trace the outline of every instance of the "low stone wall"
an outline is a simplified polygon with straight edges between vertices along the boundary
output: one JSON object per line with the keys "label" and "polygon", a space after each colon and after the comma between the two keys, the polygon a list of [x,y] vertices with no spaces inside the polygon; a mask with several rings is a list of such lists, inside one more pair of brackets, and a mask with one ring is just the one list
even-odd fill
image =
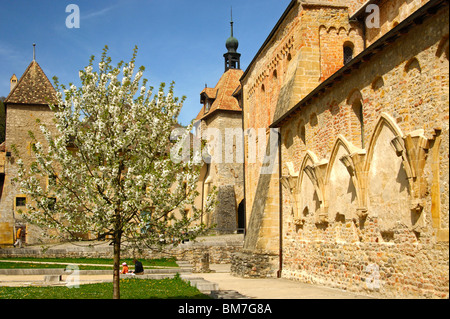
{"label": "low stone wall", "polygon": [[282,274],[283,278],[300,281],[306,283],[336,288],[381,298],[449,298],[449,287],[448,264],[449,252],[447,243],[433,244],[411,243],[394,244],[390,243],[339,243],[299,242],[297,249],[286,249],[284,253]]}
{"label": "low stone wall", "polygon": [[[226,264],[231,263],[232,254],[241,250],[243,243],[242,236],[236,235],[225,241],[220,238],[196,242],[188,242],[177,247],[168,247],[162,251],[146,249],[139,253],[134,252],[130,249],[124,248],[121,253],[121,258],[153,258],[174,257],[179,261],[183,261],[188,262],[194,265],[199,262],[206,252],[209,254],[209,262],[213,264]],[[105,244],[97,246],[78,246],[66,244],[59,247],[57,246],[52,248],[44,249],[38,246],[25,248],[12,248],[0,249],[0,258],[5,257],[24,257],[47,258],[113,258],[113,247]]]}
{"label": "low stone wall", "polygon": [[246,278],[276,278],[278,269],[278,256],[273,254],[265,253],[258,253],[250,251],[241,251],[243,252],[238,252],[232,255],[231,266],[231,274],[234,276]]}

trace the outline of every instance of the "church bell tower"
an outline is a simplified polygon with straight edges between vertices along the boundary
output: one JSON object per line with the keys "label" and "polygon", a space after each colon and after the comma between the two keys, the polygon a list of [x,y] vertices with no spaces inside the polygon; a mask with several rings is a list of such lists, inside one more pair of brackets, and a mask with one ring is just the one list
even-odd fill
{"label": "church bell tower", "polygon": [[224,54],[225,62],[225,72],[229,70],[230,69],[240,69],[240,58],[241,54],[237,52],[237,51],[239,44],[238,40],[233,36],[233,27],[232,12],[231,14],[231,19],[230,23],[231,27],[231,35],[226,41],[226,47],[228,51],[228,52]]}

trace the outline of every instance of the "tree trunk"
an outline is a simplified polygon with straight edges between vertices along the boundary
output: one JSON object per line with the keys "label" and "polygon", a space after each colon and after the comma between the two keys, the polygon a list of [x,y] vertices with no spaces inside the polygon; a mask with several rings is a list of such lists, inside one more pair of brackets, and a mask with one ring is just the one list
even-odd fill
{"label": "tree trunk", "polygon": [[113,280],[113,299],[120,299],[120,254],[121,238],[120,234],[116,234],[114,240],[114,244],[113,257],[114,261]]}

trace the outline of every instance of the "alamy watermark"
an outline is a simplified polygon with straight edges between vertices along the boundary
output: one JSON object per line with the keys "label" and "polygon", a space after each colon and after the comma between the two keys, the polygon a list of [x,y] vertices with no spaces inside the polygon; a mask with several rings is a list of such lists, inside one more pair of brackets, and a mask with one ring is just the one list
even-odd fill
{"label": "alamy watermark", "polygon": [[369,4],[366,8],[365,12],[368,13],[368,14],[365,21],[367,29],[368,28],[380,28],[380,9],[378,5],[374,4]]}
{"label": "alamy watermark", "polygon": [[71,273],[67,276],[66,281],[66,287],[70,289],[73,288],[80,288],[80,271],[78,266],[76,265],[68,265],[65,270],[65,271]]}
{"label": "alamy watermark", "polygon": [[368,275],[365,280],[366,286],[369,290],[380,290],[381,287],[380,282],[380,274],[379,267],[376,263],[371,263],[365,267],[365,271]]}
{"label": "alamy watermark", "polygon": [[[257,129],[252,128],[245,131],[239,128],[207,128],[202,130],[197,127],[194,134],[183,128],[177,128],[172,131],[171,140],[175,142],[170,151],[171,160],[176,163],[192,161],[196,164],[203,162],[207,164],[230,164],[235,163],[240,164],[244,163],[244,156],[247,156],[245,163],[254,164],[258,162],[262,164],[262,169],[261,174],[273,174],[279,150],[279,129],[268,129],[263,128]],[[244,155],[244,149],[248,152]]]}
{"label": "alamy watermark", "polygon": [[68,6],[67,4],[65,11],[66,13],[70,13],[66,18],[65,23],[67,28],[71,29],[72,28],[80,28],[80,9],[78,5],[74,4],[69,4]]}
{"label": "alamy watermark", "polygon": [[[366,6],[365,11],[367,15],[365,22],[367,28],[380,28],[380,9],[378,5],[374,4],[370,4]],[[74,28],[80,28],[80,7],[76,4],[70,4],[65,7],[65,12],[70,14],[66,18],[65,23],[67,28],[71,29]]]}

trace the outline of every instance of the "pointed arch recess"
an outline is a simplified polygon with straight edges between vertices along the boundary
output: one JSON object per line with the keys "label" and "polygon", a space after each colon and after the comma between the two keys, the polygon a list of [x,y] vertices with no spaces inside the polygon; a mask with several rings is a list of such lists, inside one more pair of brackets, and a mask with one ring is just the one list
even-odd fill
{"label": "pointed arch recess", "polygon": [[[325,200],[326,198],[325,206],[328,210],[329,201],[331,200],[331,190],[335,188],[336,185],[331,185],[331,175],[336,162],[340,161],[345,168],[348,175],[348,178],[351,182],[354,188],[356,205],[351,212],[345,212],[347,217],[353,218],[356,211],[361,205],[362,200],[361,197],[360,177],[361,175],[359,171],[358,163],[355,163],[354,156],[357,156],[361,154],[365,154],[365,151],[355,146],[346,139],[343,135],[339,134],[334,144],[325,175]],[[338,156],[342,147],[346,154],[343,156],[338,157]],[[343,160],[344,156],[350,162],[351,170],[349,167],[349,163]],[[351,202],[347,204],[351,207]],[[344,211],[339,213],[344,214]],[[332,219],[334,216],[330,216]]]}
{"label": "pointed arch recess", "polygon": [[302,193],[302,188],[303,182],[306,176],[311,183],[314,188],[314,193],[317,198],[315,199],[317,204],[313,212],[318,212],[318,218],[319,222],[326,222],[326,215],[324,191],[324,180],[326,168],[328,161],[325,159],[319,160],[317,156],[312,151],[308,150],[302,162],[299,174],[298,185],[298,192],[297,196],[300,196],[299,200],[300,206],[301,211],[304,207],[304,203],[305,199]]}
{"label": "pointed arch recess", "polygon": [[399,225],[411,225],[411,212],[409,207],[411,198],[410,193],[410,188],[407,171],[402,154],[405,154],[403,142],[404,136],[402,131],[391,116],[386,113],[382,113],[376,125],[370,140],[364,167],[366,178],[365,196],[367,197],[367,206],[369,215],[377,216],[378,226],[381,232],[391,231]]}
{"label": "pointed arch recess", "polygon": [[394,136],[402,138],[404,136],[402,131],[393,118],[388,114],[383,112],[380,116],[380,118],[377,123],[368,145],[366,159],[364,167],[364,171],[367,172],[369,171],[373,156],[374,148],[381,132],[384,126],[391,130]]}
{"label": "pointed arch recess", "polygon": [[337,154],[339,149],[341,146],[346,150],[349,155],[357,152],[361,150],[355,146],[351,143],[341,134],[339,134],[336,140],[332,149],[330,158],[325,177],[325,183],[328,184],[329,179],[332,167],[336,159]]}

